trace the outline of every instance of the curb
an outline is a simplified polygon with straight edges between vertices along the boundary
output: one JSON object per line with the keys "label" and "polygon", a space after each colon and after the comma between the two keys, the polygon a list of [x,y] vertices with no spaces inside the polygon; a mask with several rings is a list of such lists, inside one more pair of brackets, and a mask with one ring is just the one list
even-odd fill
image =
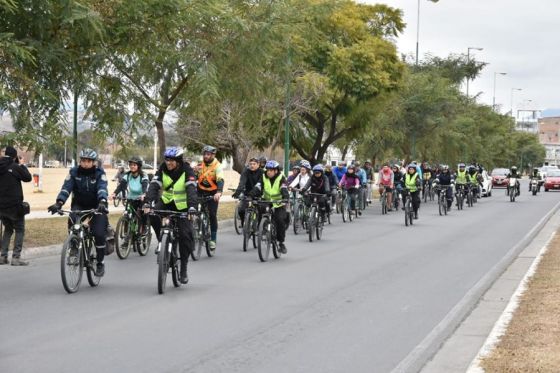
{"label": "curb", "polygon": [[393,373],[402,372],[418,372],[430,361],[461,323],[475,308],[481,298],[515,259],[531,242],[560,208],[560,201],[514,246],[503,256],[501,260],[476,283],[439,323],[392,371]]}
{"label": "curb", "polygon": [[[23,253],[23,257],[26,259],[33,259],[50,256],[59,255],[61,249],[62,243],[58,244],[40,247],[24,248]],[[218,232],[228,232],[234,230],[234,219],[226,219],[218,222],[219,224]]]}

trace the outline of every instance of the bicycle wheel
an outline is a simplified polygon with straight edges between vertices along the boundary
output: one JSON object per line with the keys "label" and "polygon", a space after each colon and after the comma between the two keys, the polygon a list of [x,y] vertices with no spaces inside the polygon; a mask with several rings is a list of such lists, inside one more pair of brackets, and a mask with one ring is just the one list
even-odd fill
{"label": "bicycle wheel", "polygon": [[251,241],[252,229],[251,218],[252,212],[248,210],[247,209],[245,216],[245,221],[243,227],[243,251],[246,252],[248,248],[249,244],[250,239]]}
{"label": "bicycle wheel", "polygon": [[[129,221],[128,216],[124,215],[119,218],[116,228],[115,237],[115,245],[117,256],[121,259],[125,259],[129,256],[131,249],[132,242],[131,237],[129,230],[130,226],[131,225]],[[124,244],[126,240],[126,246]]]}
{"label": "bicycle wheel", "polygon": [[138,254],[141,256],[145,256],[148,252],[151,245],[152,235],[151,225],[150,224],[149,217],[146,218],[146,223],[143,229],[144,231],[140,238],[140,240],[138,244]]}
{"label": "bicycle wheel", "polygon": [[200,227],[200,220],[199,218],[195,216],[193,222],[193,240],[194,246],[193,250],[190,255],[191,255],[191,258],[195,261],[199,260],[201,255],[203,243],[202,234]]}
{"label": "bicycle wheel", "polygon": [[202,234],[203,241],[204,239],[204,244],[206,251],[208,257],[212,257],[215,255],[215,251],[210,250],[209,242],[210,238],[210,232],[209,219],[207,214],[204,212],[201,216],[201,223],[203,235]]}
{"label": "bicycle wheel", "polygon": [[409,226],[409,209],[408,202],[405,202],[405,209],[404,213],[405,217],[405,226]]}
{"label": "bicycle wheel", "polygon": [[117,196],[113,199],[113,203],[114,207],[118,207],[120,204],[121,198],[119,194],[118,196]]}
{"label": "bicycle wheel", "polygon": [[172,281],[175,288],[182,286],[179,278],[179,262],[180,260],[178,255],[177,254],[177,241],[175,240],[173,244],[172,253],[170,257],[170,265],[171,267]]}
{"label": "bicycle wheel", "polygon": [[512,190],[510,193],[510,202],[515,202],[515,190]]}
{"label": "bicycle wheel", "polygon": [[318,217],[318,219],[316,223],[316,227],[315,231],[317,240],[321,240],[324,224],[321,217]]}
{"label": "bicycle wheel", "polygon": [[163,233],[160,244],[160,250],[158,256],[158,293],[163,294],[166,289],[166,283],[167,275],[169,267],[169,245],[171,244],[169,234],[167,233]]}
{"label": "bicycle wheel", "polygon": [[387,197],[385,192],[384,192],[381,198],[381,203],[382,215],[388,214],[387,213]]}
{"label": "bicycle wheel", "polygon": [[297,235],[302,227],[303,206],[300,204],[298,204],[297,207],[294,212],[293,225],[293,230],[295,235]]}
{"label": "bicycle wheel", "polygon": [[347,207],[347,199],[345,198],[342,202],[340,208],[340,214],[341,212],[343,222],[346,222],[347,220],[347,211],[346,213]]}
{"label": "bicycle wheel", "polygon": [[239,203],[237,203],[234,212],[234,224],[235,230],[238,235],[241,235],[243,232],[242,227],[243,229],[243,222],[240,217],[239,214]]}
{"label": "bicycle wheel", "polygon": [[63,245],[61,253],[61,278],[64,289],[69,293],[75,293],[79,288],[83,272],[83,264],[82,249],[79,238],[75,234],[70,234]]}
{"label": "bicycle wheel", "polygon": [[343,205],[341,197],[337,194],[335,201],[336,212],[337,214],[342,212],[342,205]]}
{"label": "bicycle wheel", "polygon": [[271,224],[268,216],[263,217],[259,226],[258,233],[258,255],[261,262],[266,262],[269,257],[271,245]]}
{"label": "bicycle wheel", "polygon": [[313,240],[315,232],[315,227],[317,223],[317,218],[316,216],[317,212],[317,208],[314,206],[311,207],[309,218],[308,221],[308,229],[307,233],[308,233],[309,242],[313,242]]}
{"label": "bicycle wheel", "polygon": [[413,210],[412,203],[413,202],[409,201],[409,222],[411,226],[413,225],[414,215],[415,215]]}
{"label": "bicycle wheel", "polygon": [[276,230],[275,225],[271,225],[271,232],[272,252],[275,259],[279,259],[281,256],[282,255],[279,249],[279,245],[277,240],[276,239]]}
{"label": "bicycle wheel", "polygon": [[92,287],[98,286],[102,277],[96,276],[95,271],[97,264],[96,252],[93,242],[91,242],[88,244],[89,252],[89,257],[88,264],[86,267],[86,273],[89,285]]}
{"label": "bicycle wheel", "polygon": [[[442,196],[441,195],[438,199],[438,205],[439,215],[442,216],[443,214],[443,204],[447,202],[445,200],[444,202],[444,197]],[[441,191],[440,193],[442,193]]]}

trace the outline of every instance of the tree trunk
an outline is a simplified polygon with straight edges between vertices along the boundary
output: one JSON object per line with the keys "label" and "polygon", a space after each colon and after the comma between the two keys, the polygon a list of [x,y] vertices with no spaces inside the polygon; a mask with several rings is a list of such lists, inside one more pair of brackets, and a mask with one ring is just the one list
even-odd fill
{"label": "tree trunk", "polygon": [[250,148],[238,145],[234,145],[234,150],[232,153],[233,164],[232,166],[233,170],[234,170],[241,174],[245,168],[246,166],[246,162],[248,155],[250,151]]}
{"label": "tree trunk", "polygon": [[[157,117],[155,123],[158,139],[159,155],[161,160],[163,161],[166,147],[165,134],[163,124],[163,120],[165,116],[166,112],[165,110],[161,109],[160,109]],[[158,167],[154,164],[154,168]]]}
{"label": "tree trunk", "polygon": [[344,161],[345,161],[347,154],[349,150],[349,145],[345,145],[342,150],[341,153],[341,160]]}

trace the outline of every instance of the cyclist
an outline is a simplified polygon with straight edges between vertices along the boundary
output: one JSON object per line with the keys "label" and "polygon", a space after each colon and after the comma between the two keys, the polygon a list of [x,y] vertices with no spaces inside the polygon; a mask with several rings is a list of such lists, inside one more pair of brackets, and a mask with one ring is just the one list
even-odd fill
{"label": "cyclist", "polygon": [[[450,209],[452,205],[453,199],[453,194],[451,186],[454,182],[451,174],[447,165],[441,165],[440,168],[441,169],[440,173],[436,175],[436,178],[434,182],[437,185],[439,185],[446,190],[447,208]],[[438,190],[438,198],[439,196],[440,190]]]}
{"label": "cyclist", "polygon": [[467,185],[469,181],[469,177],[467,172],[466,170],[466,166],[463,162],[458,165],[458,169],[455,178],[456,191],[458,192],[461,188],[465,193]]}
{"label": "cyclist", "polygon": [[371,203],[372,187],[374,180],[374,171],[373,169],[371,160],[366,160],[364,164],[363,170],[364,170],[366,174],[367,186],[367,203]]}
{"label": "cyclist", "polygon": [[[128,161],[129,171],[123,175],[117,187],[111,196],[112,201],[120,192],[127,196],[128,202],[140,216],[141,225],[141,229],[146,228],[147,217],[141,208],[149,183],[148,175],[142,170],[143,161],[138,157],[131,157]],[[123,242],[123,246],[128,246],[128,236],[126,236]]]}
{"label": "cyclist", "polygon": [[121,180],[125,173],[125,169],[124,166],[119,166],[117,169],[117,173],[112,180],[113,181],[117,181],[119,184]]}
{"label": "cyclist", "polygon": [[[196,186],[196,178],[194,172],[188,163],[183,161],[183,149],[176,147],[167,148],[164,154],[164,162],[159,167],[155,175],[150,184],[146,195],[144,207],[149,210],[151,204],[155,210],[167,210],[192,213],[196,212],[197,201]],[[178,219],[179,237],[179,248],[181,260],[180,271],[180,282],[184,284],[188,283],[187,266],[188,262],[188,258],[194,247],[193,236],[193,229],[191,221],[185,218]],[[155,216],[150,220],[158,239],[161,243],[161,218]],[[160,252],[156,249],[156,253]]]}
{"label": "cyclist", "polygon": [[335,167],[333,171],[337,177],[338,180],[340,181],[346,172],[347,171],[346,162],[342,161],[340,161],[337,166],[338,167]]}
{"label": "cyclist", "polygon": [[351,199],[351,203],[350,208],[352,210],[356,210],[356,204],[357,196],[359,192],[360,184],[360,178],[356,175],[354,165],[349,165],[346,172],[342,177],[339,183],[339,187],[347,191]]}
{"label": "cyclist", "polygon": [[259,162],[257,158],[250,158],[248,166],[241,175],[239,183],[237,188],[233,195],[233,198],[240,198],[241,200],[239,206],[239,215],[242,222],[244,221],[245,211],[247,207],[248,201],[242,198],[244,195],[252,197],[251,191],[255,188],[262,189],[262,183],[263,171],[259,166]]}
{"label": "cyclist", "polygon": [[260,156],[258,162],[259,160],[259,166],[264,172],[265,168],[267,161],[267,157],[265,156]]}
{"label": "cyclist", "polygon": [[474,188],[474,192],[475,192],[477,197],[479,198],[480,196],[480,187],[482,176],[478,173],[478,169],[479,168],[472,164],[469,168],[469,180],[471,184],[472,188]]}
{"label": "cyclist", "polygon": [[422,188],[427,192],[431,186],[430,183],[431,183],[432,175],[432,170],[429,164],[425,161],[421,163],[421,171],[420,175],[421,175],[423,181]]}
{"label": "cyclist", "polygon": [[379,193],[382,194],[384,190],[386,191],[387,201],[387,210],[392,212],[392,191],[394,187],[395,180],[394,173],[391,169],[388,164],[384,164],[381,170],[379,171],[378,180]]}
{"label": "cyclist", "polygon": [[339,179],[335,173],[333,173],[332,166],[330,165],[326,165],[325,168],[325,176],[327,176],[329,183],[331,194],[331,203],[333,207],[336,202],[336,196]]}
{"label": "cyclist", "polygon": [[[98,156],[96,151],[85,147],[80,153],[79,165],[71,168],[56,199],[56,203],[48,207],[48,211],[54,214],[59,211],[72,193],[71,210],[82,210],[97,209],[100,214],[94,214],[91,223],[92,231],[94,238],[97,256],[97,266],[95,270],[95,274],[100,277],[104,275],[105,271],[104,260],[108,226],[108,207],[107,200],[108,196],[106,172],[102,168],[96,167],[96,163]],[[75,220],[73,216],[71,220]]]}
{"label": "cyclist", "polygon": [[[521,177],[520,173],[518,171],[516,166],[512,166],[510,169],[510,171],[507,176],[508,179],[513,177],[514,178],[516,179],[516,196],[519,196],[520,194],[520,185],[519,180]],[[508,184],[508,188],[509,190],[509,186]]]}
{"label": "cyclist", "polygon": [[[405,186],[409,191],[411,195],[412,199],[412,204],[414,212],[414,219],[418,219],[418,212],[420,205],[420,190],[422,183],[421,179],[417,171],[417,166],[413,164],[409,164],[407,168],[407,173],[405,176]],[[403,210],[404,208],[404,202],[403,204]]]}
{"label": "cyclist", "polygon": [[[325,212],[330,214],[330,206],[327,198],[331,192],[330,186],[330,182],[328,178],[324,173],[324,169],[322,165],[318,164],[313,167],[313,174],[306,185],[302,190],[304,193],[308,191],[315,193],[324,195],[325,196],[318,199],[319,208],[321,212],[321,217],[324,222],[325,218]],[[306,202],[309,206],[312,202],[308,200]]]}
{"label": "cyclist", "polygon": [[[268,160],[265,166],[266,171],[262,179],[262,190],[258,188],[254,188],[252,193],[256,196],[262,196],[263,201],[284,200],[288,200],[289,194],[285,176],[280,171],[280,166],[278,162],[274,160]],[[286,206],[279,204],[275,204],[272,217],[276,227],[276,238],[279,243],[279,249],[281,253],[285,254],[287,253],[287,249],[284,243],[288,219]]]}
{"label": "cyclist", "polygon": [[300,171],[300,167],[297,165],[293,165],[291,169],[291,174],[288,176],[287,181],[288,185],[296,178]]}
{"label": "cyclist", "polygon": [[209,247],[212,252],[216,249],[216,245],[218,225],[217,213],[219,201],[223,193],[224,179],[224,174],[220,162],[215,157],[217,150],[215,147],[207,145],[203,147],[203,162],[198,177],[198,194],[203,197],[208,197],[212,196],[213,198],[207,201],[209,215],[211,235]]}
{"label": "cyclist", "polygon": [[310,164],[307,160],[302,160],[300,163],[300,172],[293,180],[289,186],[289,188],[293,189],[300,190],[306,185],[309,180],[310,176],[311,165]]}
{"label": "cyclist", "polygon": [[401,173],[401,168],[398,164],[394,164],[392,168],[394,180],[394,186],[396,189],[397,193],[396,195],[397,201],[393,201],[397,203],[396,206],[398,206],[398,199],[402,193],[402,191],[404,187],[404,177],[402,171]]}

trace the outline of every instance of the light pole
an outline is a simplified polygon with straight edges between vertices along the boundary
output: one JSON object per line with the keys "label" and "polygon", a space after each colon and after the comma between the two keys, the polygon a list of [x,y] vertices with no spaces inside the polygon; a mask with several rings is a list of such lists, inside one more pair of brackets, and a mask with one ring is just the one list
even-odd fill
{"label": "light pole", "polygon": [[522,91],[522,89],[520,88],[511,88],[511,113],[512,117],[515,117],[513,110],[513,103],[514,91]]}
{"label": "light pole", "polygon": [[501,75],[507,75],[507,73],[503,72],[494,72],[494,76],[493,93],[493,103],[492,108],[494,112],[496,109],[496,102],[495,104],[496,98],[496,78],[498,74]]}
{"label": "light pole", "polygon": [[[469,64],[470,60],[470,52],[471,50],[475,50],[482,51],[483,49],[484,48],[476,47],[468,47],[467,56],[467,65]],[[467,99],[469,96],[469,78],[467,75],[466,82],[466,93]]]}
{"label": "light pole", "polygon": [[[416,65],[418,65],[419,59],[419,40],[420,20],[420,0],[418,0],[417,11],[417,30],[416,49],[416,62],[415,60]],[[428,0],[435,3],[439,1],[440,0]]]}

